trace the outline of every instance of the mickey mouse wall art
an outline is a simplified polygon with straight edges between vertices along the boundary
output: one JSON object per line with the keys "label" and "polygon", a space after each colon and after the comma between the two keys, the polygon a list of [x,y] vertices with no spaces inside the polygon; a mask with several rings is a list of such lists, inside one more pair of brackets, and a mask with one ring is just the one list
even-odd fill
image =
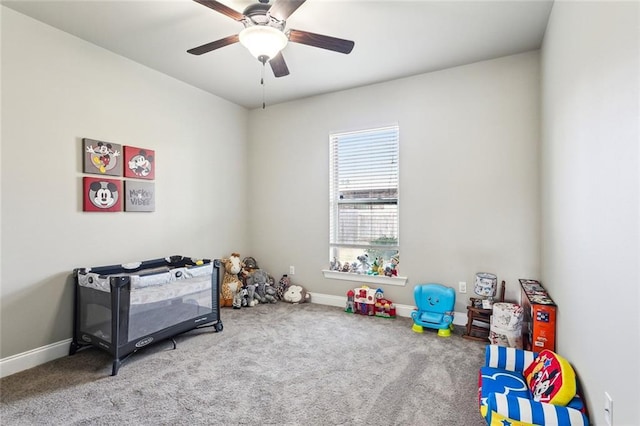
{"label": "mickey mouse wall art", "polygon": [[129,146],[124,146],[124,176],[129,178],[146,179],[152,180],[155,176],[155,152],[152,150]]}
{"label": "mickey mouse wall art", "polygon": [[[123,146],[119,144],[87,138],[82,138],[83,173],[102,175],[98,177],[83,177],[83,212],[119,212],[123,211],[132,212],[155,212],[155,183],[148,180],[155,180],[155,150],[130,146]],[[112,176],[116,179],[106,179]],[[128,179],[122,180],[123,176]]]}
{"label": "mickey mouse wall art", "polygon": [[83,149],[84,153],[83,172],[87,173],[114,176],[122,176],[122,149],[121,145],[113,143],[100,141],[83,137]]}
{"label": "mickey mouse wall art", "polygon": [[122,210],[122,183],[120,180],[101,178],[83,177],[83,210],[90,212],[117,212]]}

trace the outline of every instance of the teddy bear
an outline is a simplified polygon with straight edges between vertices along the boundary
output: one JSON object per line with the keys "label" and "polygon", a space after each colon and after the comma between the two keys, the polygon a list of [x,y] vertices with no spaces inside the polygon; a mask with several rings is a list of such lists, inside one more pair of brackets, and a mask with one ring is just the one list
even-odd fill
{"label": "teddy bear", "polygon": [[284,301],[291,303],[297,304],[299,303],[303,303],[309,300],[310,296],[303,287],[299,285],[292,284],[288,286],[288,287],[284,295]]}
{"label": "teddy bear", "polygon": [[224,273],[221,288],[221,294],[220,307],[233,307],[234,298],[241,289],[242,283],[238,277],[238,273],[242,270],[240,256],[238,253],[232,253],[230,257],[222,259],[221,262],[224,268]]}
{"label": "teddy bear", "polygon": [[257,269],[259,270],[254,271],[248,280],[248,285],[253,285],[255,289],[255,294],[254,298],[261,303],[277,303],[277,296],[276,291],[270,283],[272,280],[267,273],[263,270]]}

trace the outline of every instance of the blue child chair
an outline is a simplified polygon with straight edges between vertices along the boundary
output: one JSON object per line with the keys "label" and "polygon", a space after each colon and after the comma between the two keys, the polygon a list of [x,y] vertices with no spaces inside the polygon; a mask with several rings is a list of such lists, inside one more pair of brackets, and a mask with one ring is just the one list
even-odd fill
{"label": "blue child chair", "polygon": [[453,325],[453,313],[455,302],[455,292],[453,288],[447,287],[440,284],[429,283],[415,286],[414,291],[414,297],[417,309],[412,312],[411,316],[414,322],[412,330],[418,333],[422,333],[424,327],[438,329],[438,335],[442,337],[450,336]]}

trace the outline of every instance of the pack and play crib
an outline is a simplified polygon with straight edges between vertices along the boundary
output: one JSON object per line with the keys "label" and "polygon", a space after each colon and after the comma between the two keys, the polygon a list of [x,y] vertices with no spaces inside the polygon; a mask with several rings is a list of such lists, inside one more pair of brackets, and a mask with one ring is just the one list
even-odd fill
{"label": "pack and play crib", "polygon": [[112,375],[116,375],[122,363],[129,355],[150,344],[166,339],[172,339],[175,349],[175,335],[200,327],[211,326],[217,331],[222,331],[223,327],[220,317],[219,302],[219,260],[196,259],[180,256],[171,257],[119,265],[74,269],[75,286],[74,329],[70,350],[70,356],[83,348],[93,346],[109,352],[113,357]]}

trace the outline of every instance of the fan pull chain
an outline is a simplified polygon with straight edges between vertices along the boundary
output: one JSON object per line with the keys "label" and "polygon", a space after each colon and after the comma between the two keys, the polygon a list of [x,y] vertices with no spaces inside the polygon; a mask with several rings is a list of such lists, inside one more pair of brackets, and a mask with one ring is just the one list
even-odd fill
{"label": "fan pull chain", "polygon": [[261,76],[262,96],[262,108],[263,110],[266,109],[265,94],[265,83],[264,79],[265,71],[265,62],[262,63],[263,66],[261,72]]}

